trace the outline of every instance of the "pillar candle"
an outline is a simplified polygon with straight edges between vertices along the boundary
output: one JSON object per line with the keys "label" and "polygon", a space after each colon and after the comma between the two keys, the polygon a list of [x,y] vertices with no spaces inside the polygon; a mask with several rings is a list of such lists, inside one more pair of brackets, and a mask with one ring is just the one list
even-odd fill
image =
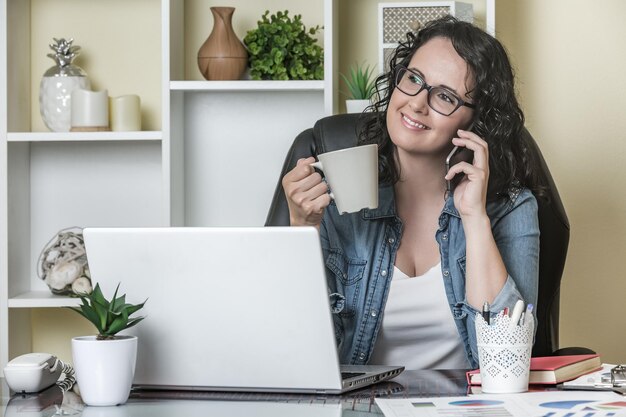
{"label": "pillar candle", "polygon": [[136,95],[124,95],[117,97],[111,98],[110,103],[110,107],[111,127],[113,131],[137,131],[141,130],[141,108],[140,97]]}
{"label": "pillar candle", "polygon": [[72,91],[71,98],[71,123],[72,127],[108,127],[109,123],[108,102],[108,90],[97,91],[93,91],[77,88]]}

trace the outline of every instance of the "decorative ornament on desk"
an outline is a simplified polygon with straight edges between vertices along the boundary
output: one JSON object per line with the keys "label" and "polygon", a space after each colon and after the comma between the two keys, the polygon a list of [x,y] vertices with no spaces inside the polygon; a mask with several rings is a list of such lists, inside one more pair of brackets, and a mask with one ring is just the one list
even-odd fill
{"label": "decorative ornament on desk", "polygon": [[90,82],[84,70],[71,62],[79,54],[80,46],[72,44],[74,39],[53,38],[54,42],[48,46],[55,52],[47,55],[55,61],[56,65],[48,69],[44,74],[40,84],[39,102],[41,115],[45,124],[52,132],[69,132],[71,127],[71,93],[76,88],[90,89]]}
{"label": "decorative ornament on desk", "polygon": [[45,281],[53,294],[62,295],[78,296],[91,293],[92,288],[82,232],[82,228],[74,227],[61,230],[53,237],[43,249],[38,261],[38,276]]}
{"label": "decorative ornament on desk", "polygon": [[197,58],[200,71],[204,78],[208,80],[239,80],[245,72],[248,61],[248,54],[243,44],[237,37],[232,26],[232,16],[235,10],[233,7],[211,7],[210,9],[213,15],[214,23],[212,31],[209,36],[199,49]]}

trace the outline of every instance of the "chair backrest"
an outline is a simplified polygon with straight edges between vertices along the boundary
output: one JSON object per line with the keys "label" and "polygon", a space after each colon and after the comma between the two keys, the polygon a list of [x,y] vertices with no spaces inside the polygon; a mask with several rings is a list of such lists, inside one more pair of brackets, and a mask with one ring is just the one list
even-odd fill
{"label": "chair backrest", "polygon": [[[539,294],[536,309],[538,324],[533,356],[546,356],[552,354],[558,347],[560,285],[568,247],[570,230],[568,219],[555,184],[543,157],[536,143],[528,131],[524,130],[532,146],[530,151],[535,153],[540,163],[540,177],[547,186],[547,196],[538,199],[538,211],[540,236]],[[363,120],[357,114],[344,114],[326,117],[318,121],[312,129],[307,129],[296,137],[286,157],[265,224],[269,226],[289,226],[289,212],[281,181],[282,177],[295,166],[298,159],[338,149],[355,146],[357,142],[358,123]]]}

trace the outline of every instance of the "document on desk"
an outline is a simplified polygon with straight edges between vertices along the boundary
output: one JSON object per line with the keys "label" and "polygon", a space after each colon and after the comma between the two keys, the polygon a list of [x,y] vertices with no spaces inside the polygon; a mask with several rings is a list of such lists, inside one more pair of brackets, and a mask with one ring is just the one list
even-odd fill
{"label": "document on desk", "polygon": [[626,416],[626,403],[624,397],[612,392],[601,392],[548,391],[514,394],[481,394],[462,397],[445,397],[394,399],[386,399],[376,398],[376,404],[386,417],[541,417],[619,417]]}
{"label": "document on desk", "polygon": [[584,390],[609,390],[613,387],[610,381],[611,371],[616,365],[612,364],[602,364],[602,368],[595,372],[583,375],[573,380],[567,381],[563,383],[563,389]]}

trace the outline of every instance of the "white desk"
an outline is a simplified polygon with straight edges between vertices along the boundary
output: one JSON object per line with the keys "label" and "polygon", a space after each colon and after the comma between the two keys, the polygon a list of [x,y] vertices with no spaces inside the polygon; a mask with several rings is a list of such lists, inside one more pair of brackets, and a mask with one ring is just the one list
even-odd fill
{"label": "white desk", "polygon": [[71,392],[64,395],[56,386],[35,395],[12,395],[3,379],[0,379],[2,394],[0,406],[0,415],[7,417],[31,417],[72,416],[95,417],[166,417],[201,417],[217,416],[222,417],[364,417],[383,416],[374,402],[374,397],[410,397],[444,395],[455,396],[466,395],[465,371],[406,371],[393,381],[380,384],[340,396],[322,396],[298,394],[265,394],[243,393],[193,392],[133,392],[127,404],[115,407],[85,407],[78,396]]}

